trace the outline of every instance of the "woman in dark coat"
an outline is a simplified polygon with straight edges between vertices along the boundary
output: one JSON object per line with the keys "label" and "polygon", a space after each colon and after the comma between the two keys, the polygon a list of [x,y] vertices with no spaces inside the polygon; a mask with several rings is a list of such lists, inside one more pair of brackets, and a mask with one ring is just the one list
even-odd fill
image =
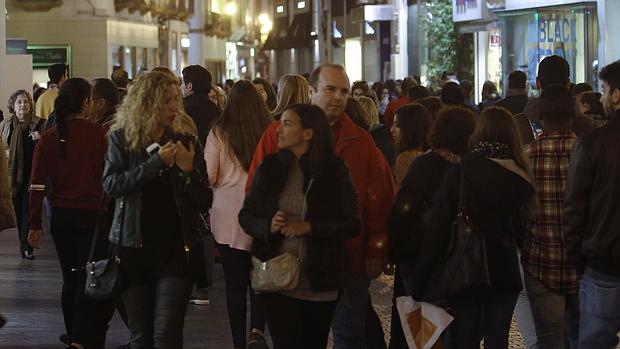
{"label": "woman in dark coat", "polygon": [[334,154],[330,128],[324,113],[319,107],[308,105],[293,105],[283,113],[278,130],[280,152],[266,157],[256,172],[239,217],[242,228],[253,237],[252,252],[256,260],[265,261],[285,253],[290,253],[302,260],[299,280],[293,290],[260,293],[264,302],[266,319],[271,333],[275,349],[294,348],[325,348],[333,314],[337,302],[339,290],[343,287],[346,275],[346,262],[345,241],[357,235],[360,229],[360,221],[358,217],[356,194],[345,162]]}
{"label": "woman in dark coat", "polygon": [[527,158],[522,149],[517,129],[511,113],[504,108],[488,107],[479,117],[478,124],[470,140],[472,152],[464,157],[460,163],[453,166],[448,170],[436,198],[430,223],[422,242],[420,255],[415,267],[413,297],[419,300],[431,299],[435,296],[425,291],[431,275],[448,243],[453,222],[458,212],[459,192],[463,184],[465,206],[464,211],[473,227],[485,236],[490,286],[467,289],[457,294],[449,295],[447,301],[454,320],[446,331],[445,340],[447,348],[477,348],[484,337],[485,347],[491,349],[502,349],[508,347],[508,335],[513,312],[522,283],[517,252],[517,239],[522,236],[528,209],[534,195],[533,179]]}
{"label": "woman in dark coat", "polygon": [[5,149],[8,150],[9,178],[13,204],[17,221],[17,227],[20,244],[21,257],[30,260],[34,259],[32,246],[26,241],[30,227],[29,210],[29,188],[34,150],[40,136],[43,131],[44,121],[35,116],[35,105],[29,92],[23,90],[19,90],[10,95],[8,108],[12,116],[0,122],[0,137]]}
{"label": "woman in dark coat", "polygon": [[[429,211],[433,197],[440,188],[444,174],[453,163],[457,163],[463,154],[468,151],[467,142],[475,126],[475,115],[471,109],[463,107],[446,107],[438,113],[436,120],[430,130],[428,137],[431,150],[413,160],[405,176],[392,209],[389,220],[390,244],[390,257],[391,263],[396,264],[396,272],[394,282],[394,301],[398,296],[411,295],[412,283],[412,271],[419,253],[420,243],[426,228],[422,221],[422,214]],[[408,347],[403,334],[395,304],[393,302],[392,313],[392,323],[390,349],[404,349]]]}

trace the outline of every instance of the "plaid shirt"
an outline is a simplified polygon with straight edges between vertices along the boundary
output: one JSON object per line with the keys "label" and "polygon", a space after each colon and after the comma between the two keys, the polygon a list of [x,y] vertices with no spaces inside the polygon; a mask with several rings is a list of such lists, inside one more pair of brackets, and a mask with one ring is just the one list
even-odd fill
{"label": "plaid shirt", "polygon": [[576,139],[575,133],[569,132],[553,132],[551,133],[542,133],[529,147],[528,152],[535,179],[537,194],[538,207],[535,217],[534,229],[529,230],[525,236],[522,254],[522,261],[524,269],[529,275],[545,284],[551,290],[563,293],[576,293],[579,287],[575,266],[568,262],[563,229],[563,209],[566,179],[568,174],[570,154]]}

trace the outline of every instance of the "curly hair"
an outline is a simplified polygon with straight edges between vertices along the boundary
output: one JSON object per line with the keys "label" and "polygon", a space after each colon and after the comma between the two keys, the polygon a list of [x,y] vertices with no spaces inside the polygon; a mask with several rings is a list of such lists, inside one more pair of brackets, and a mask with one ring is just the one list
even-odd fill
{"label": "curly hair", "polygon": [[435,122],[431,128],[429,135],[429,142],[432,149],[446,148],[455,154],[465,154],[468,150],[468,141],[476,125],[474,112],[470,109],[463,107],[453,106],[449,106],[441,109],[437,115]]}
{"label": "curly hair", "polygon": [[[138,151],[143,149],[150,145],[153,141],[150,135],[157,127],[160,111],[163,106],[166,92],[171,87],[178,88],[178,80],[174,77],[168,74],[157,71],[152,71],[141,75],[129,85],[127,95],[118,110],[115,123],[111,130],[123,129],[129,145],[130,150]],[[183,133],[184,128],[182,122],[184,111],[180,92],[177,96],[177,102],[180,115],[176,118],[171,126],[172,131],[178,133]]]}
{"label": "curly hair", "polygon": [[10,97],[8,101],[8,109],[11,114],[15,115],[16,111],[14,110],[14,106],[16,101],[19,96],[24,95],[25,95],[30,105],[30,112],[28,116],[26,117],[31,120],[32,120],[35,115],[35,105],[31,96],[29,92],[25,90],[16,90]]}

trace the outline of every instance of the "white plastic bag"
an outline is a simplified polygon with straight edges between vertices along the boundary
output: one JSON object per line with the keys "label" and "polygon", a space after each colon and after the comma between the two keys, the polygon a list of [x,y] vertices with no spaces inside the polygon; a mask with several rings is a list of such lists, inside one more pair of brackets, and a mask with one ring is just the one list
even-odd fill
{"label": "white plastic bag", "polygon": [[396,298],[396,303],[400,320],[407,343],[410,349],[431,349],[443,332],[453,320],[453,317],[448,314],[445,310],[429,303],[423,302],[418,302],[407,296]]}

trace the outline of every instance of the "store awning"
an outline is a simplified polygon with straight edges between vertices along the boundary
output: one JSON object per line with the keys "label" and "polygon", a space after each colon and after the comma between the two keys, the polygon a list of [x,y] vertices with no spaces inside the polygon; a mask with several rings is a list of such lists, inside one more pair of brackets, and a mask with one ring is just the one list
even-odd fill
{"label": "store awning", "polygon": [[273,27],[263,45],[262,50],[271,50],[275,49],[286,48],[288,35],[288,18],[284,17],[282,18],[278,18],[274,20]]}
{"label": "store awning", "polygon": [[288,32],[287,44],[288,48],[302,48],[313,47],[312,24],[312,13],[304,13],[295,15],[292,23],[290,28]]}
{"label": "store awning", "polygon": [[243,27],[239,27],[234,31],[228,39],[229,42],[244,42],[245,40],[246,33],[246,29]]}

